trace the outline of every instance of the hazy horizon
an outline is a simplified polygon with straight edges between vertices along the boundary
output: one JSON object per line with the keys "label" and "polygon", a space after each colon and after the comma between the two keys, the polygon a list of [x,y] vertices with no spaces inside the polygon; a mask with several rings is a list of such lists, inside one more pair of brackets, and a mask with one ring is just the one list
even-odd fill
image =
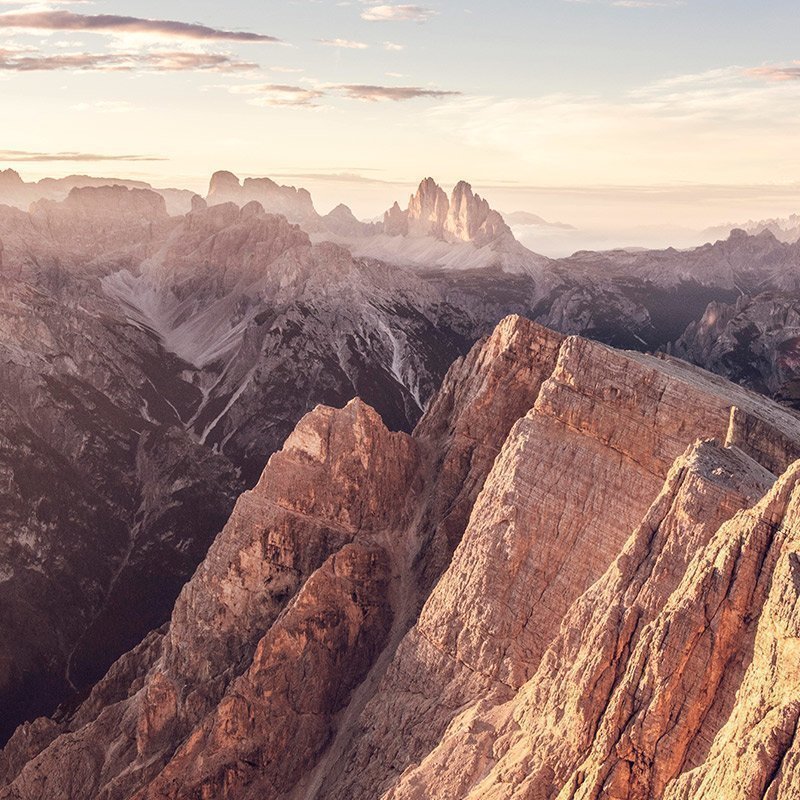
{"label": "hazy horizon", "polygon": [[786,1],[760,3],[757,26],[748,2],[647,0],[548,0],[524,5],[507,0],[466,6],[447,0],[411,5],[370,0],[244,3],[101,0],[0,0],[0,80],[6,101],[1,108],[0,164],[19,170],[27,180],[77,173],[142,179],[157,185],[205,189],[210,172],[226,168],[242,176],[262,175],[310,189],[321,212],[344,200],[361,217],[374,216],[396,199],[403,201],[423,175],[432,175],[446,187],[466,178],[497,207],[505,211],[524,210],[583,228],[614,230],[658,226],[678,230],[791,214],[800,208],[800,158],[796,145],[800,85],[794,8]]}
{"label": "hazy horizon", "polygon": [[[696,247],[714,239],[706,230],[789,216],[800,210],[794,203],[797,187],[662,186],[658,187],[616,186],[574,187],[495,186],[478,183],[466,176],[477,192],[488,199],[491,205],[505,214],[522,211],[539,215],[550,223],[562,223],[564,228],[511,225],[519,240],[531,249],[549,257],[563,257],[580,250],[601,250],[631,247],[659,249],[673,247],[680,249]],[[240,173],[239,178],[268,177],[280,183],[309,189],[318,213],[325,214],[341,203],[348,205],[360,219],[378,219],[397,200],[404,208],[409,196],[417,189],[419,181],[397,182],[370,181],[362,182],[343,176],[301,173],[270,174]],[[172,188],[189,189],[203,196],[207,193],[210,176],[169,185],[133,170],[106,174],[101,169],[93,177],[109,179],[145,181],[160,189]],[[84,170],[28,170],[13,166],[26,182],[85,174]],[[442,182],[442,186],[449,191],[453,184]]]}

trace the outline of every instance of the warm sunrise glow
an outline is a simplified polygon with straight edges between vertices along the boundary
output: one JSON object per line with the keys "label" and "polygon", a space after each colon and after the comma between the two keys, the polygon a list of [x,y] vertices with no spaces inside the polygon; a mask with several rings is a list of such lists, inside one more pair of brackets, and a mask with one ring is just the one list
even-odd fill
{"label": "warm sunrise glow", "polygon": [[375,215],[429,173],[447,185],[467,176],[502,209],[523,209],[580,225],[701,227],[749,217],[784,215],[796,209],[800,163],[797,145],[800,91],[795,5],[784,0],[759,4],[711,2],[633,2],[548,0],[463,3],[447,0],[411,5],[358,1],[240,2],[17,2],[2,0],[0,7],[0,165],[14,167],[29,179],[80,172],[121,175],[204,191],[210,172],[223,167],[243,175],[267,175],[310,188],[323,212],[344,198],[362,217]]}

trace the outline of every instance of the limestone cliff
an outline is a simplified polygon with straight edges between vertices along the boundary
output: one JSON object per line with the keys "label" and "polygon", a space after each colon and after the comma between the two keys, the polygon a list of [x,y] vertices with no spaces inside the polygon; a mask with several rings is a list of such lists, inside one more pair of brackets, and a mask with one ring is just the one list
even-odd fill
{"label": "limestone cliff", "polygon": [[77,711],[20,728],[4,750],[0,764],[3,798],[329,798],[334,800],[493,798],[789,798],[800,798],[798,568],[800,418],[765,399],[682,362],[616,350],[510,317],[455,365],[413,435],[389,432],[370,408],[355,400],[339,411],[321,406],[305,417],[266,468],[257,487],[241,496],[230,520],[175,605],[170,623],[118,662]]}

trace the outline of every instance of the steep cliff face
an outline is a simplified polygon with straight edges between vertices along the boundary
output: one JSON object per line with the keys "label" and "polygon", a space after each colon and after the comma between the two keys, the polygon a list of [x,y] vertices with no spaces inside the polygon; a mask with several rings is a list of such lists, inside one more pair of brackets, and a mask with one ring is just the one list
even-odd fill
{"label": "steep cliff face", "polygon": [[[570,606],[611,564],[659,491],[675,458],[696,438],[715,438],[726,441],[734,402],[762,418],[775,439],[782,439],[784,428],[793,439],[781,452],[778,465],[782,470],[797,454],[798,421],[786,412],[772,418],[773,409],[752,396],[688,366],[636,354],[621,354],[581,339],[566,339],[551,377],[542,385],[534,407],[511,431],[474,508],[467,531],[449,567],[422,610],[419,621],[406,638],[363,718],[363,726],[342,777],[331,782],[330,797],[368,797],[371,785],[388,792],[399,774],[425,758],[466,706],[498,706],[510,701],[534,673]],[[755,452],[762,438],[754,431],[738,441],[741,447]],[[392,720],[404,718],[404,734],[400,745]],[[445,782],[442,797],[450,796]]]}
{"label": "steep cliff face", "polygon": [[84,282],[66,276],[50,293],[10,278],[0,277],[0,471],[3,489],[0,555],[0,594],[2,598],[0,694],[4,710],[0,735],[7,736],[21,719],[51,709],[75,690],[90,686],[118,656],[165,619],[181,587],[227,519],[242,483],[230,461],[199,446],[179,422],[197,400],[200,392],[184,379],[185,363],[165,352],[153,335],[126,322],[113,303],[102,299]]}
{"label": "steep cliff face", "polygon": [[397,203],[384,215],[384,231],[390,235],[407,235],[413,237],[429,237],[455,242],[470,242],[479,247],[489,244],[504,236],[511,236],[511,232],[500,214],[490,208],[488,202],[475,193],[467,182],[461,181],[455,186],[450,199],[433,178],[428,177],[421,182],[416,192],[410,198],[407,210],[403,213]]}
{"label": "steep cliff face", "polygon": [[711,303],[700,320],[691,323],[681,337],[671,346],[670,351],[679,357],[703,366],[736,382],[796,406],[800,400],[800,304],[793,294],[763,293],[752,297],[742,296],[735,304]]}
{"label": "steep cliff face", "polygon": [[449,213],[450,205],[447,195],[432,178],[426,178],[421,183],[416,193],[410,197],[407,215],[408,234],[412,236],[431,236],[435,238],[443,238],[444,229]]}
{"label": "steep cliff face", "polygon": [[449,207],[448,215],[444,225],[444,234],[450,240],[474,242],[479,247],[495,241],[501,237],[508,237],[512,233],[500,214],[492,209],[486,200],[473,193],[472,188],[468,183],[461,181],[454,188]]}
{"label": "steep cliff face", "polygon": [[220,171],[211,176],[207,198],[208,203],[213,206],[224,203],[233,203],[242,207],[251,202],[258,202],[270,213],[284,215],[290,222],[301,224],[309,231],[321,228],[321,220],[314,207],[310,193],[306,189],[280,185],[268,178],[247,178],[242,182],[232,172]]}
{"label": "steep cliff face", "polygon": [[40,720],[19,730],[2,753],[3,797],[14,798],[410,798],[709,798],[720,784],[753,798],[797,798],[797,527],[800,418],[764,399],[678,361],[616,351],[511,317],[454,366],[413,436],[388,431],[374,412],[358,400],[337,411],[322,406],[307,416],[267,466],[256,488],[241,497],[229,522],[175,605],[170,623],[117,663],[79,709],[55,721]]}
{"label": "steep cliff face", "polygon": [[385,213],[381,231],[383,235],[373,236],[364,241],[349,239],[345,242],[355,254],[380,258],[391,263],[419,266],[435,265],[441,268],[456,269],[494,268],[508,273],[534,276],[543,289],[549,285],[546,267],[550,260],[530,251],[518,242],[500,214],[491,209],[487,201],[474,192],[468,183],[461,181],[454,188],[450,198],[432,178],[425,178],[411,197],[405,211],[396,203]]}

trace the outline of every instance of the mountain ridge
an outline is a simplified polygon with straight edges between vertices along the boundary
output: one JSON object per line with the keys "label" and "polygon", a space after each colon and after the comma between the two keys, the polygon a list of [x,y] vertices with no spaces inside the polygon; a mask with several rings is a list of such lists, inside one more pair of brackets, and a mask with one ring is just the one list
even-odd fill
{"label": "mountain ridge", "polygon": [[[600,669],[590,657],[567,662],[550,654],[563,641],[579,647],[587,613],[593,614],[613,653],[623,653],[618,679],[602,684],[623,704],[631,696],[624,681],[654,681],[636,665],[654,635],[636,615],[645,613],[677,642],[663,652],[678,659],[692,633],[707,592],[724,599],[726,583],[697,580],[720,552],[730,566],[764,519],[787,519],[781,539],[755,538],[739,572],[725,570],[735,589],[717,640],[706,639],[712,664],[744,658],[724,689],[711,687],[705,707],[723,703],[707,721],[705,740],[739,730],[733,688],[761,667],[747,649],[752,636],[772,636],[759,621],[780,619],[779,605],[798,599],[785,578],[792,560],[791,510],[800,484],[792,463],[800,454],[800,418],[765,399],[679,361],[618,351],[510,316],[453,368],[414,436],[388,432],[376,413],[356,399],[340,410],[320,407],[308,414],[267,466],[259,484],[239,500],[236,511],[174,609],[171,625],[113,668],[84,706],[62,720],[21,728],[3,752],[8,798],[44,797],[67,785],[73,798],[184,798],[224,791],[232,796],[345,798],[522,796],[550,784],[565,797],[580,797],[586,783],[611,777],[614,787],[652,786],[655,797],[681,796],[683,781],[704,782],[703,771],[721,760],[759,786],[769,779],[792,799],[791,781],[758,760],[731,761],[722,738],[711,763],[695,759],[685,774],[666,751],[631,772],[623,749],[609,763],[599,748],[619,730],[615,706],[585,699],[568,712],[565,731],[577,730],[577,713],[599,715],[599,734],[577,739],[568,753],[546,726],[538,735],[531,726],[570,662],[578,685]],[[670,719],[673,739],[687,746],[699,735],[678,684],[641,711],[657,727]],[[629,614],[634,626],[604,620],[618,611],[591,596],[630,591],[637,580],[651,587]],[[769,567],[756,590],[765,603],[743,638],[732,635],[754,588],[751,568],[766,551]],[[719,670],[681,659],[676,681],[693,679],[697,698]],[[339,714],[359,692],[368,692],[351,717]],[[477,430],[488,425],[486,451],[475,450]],[[99,769],[83,757],[89,743],[104,765]],[[645,568],[637,554],[659,541]],[[561,578],[566,552],[572,552],[568,583]],[[668,622],[685,605],[687,625]],[[780,752],[800,746],[788,731]],[[622,635],[639,641],[630,651],[617,643]],[[764,451],[764,431],[774,431],[772,451]],[[313,675],[313,688],[295,682],[298,674]],[[634,726],[630,736],[650,753]],[[537,748],[526,744],[532,736],[545,737]],[[587,763],[570,779],[571,765]]]}

